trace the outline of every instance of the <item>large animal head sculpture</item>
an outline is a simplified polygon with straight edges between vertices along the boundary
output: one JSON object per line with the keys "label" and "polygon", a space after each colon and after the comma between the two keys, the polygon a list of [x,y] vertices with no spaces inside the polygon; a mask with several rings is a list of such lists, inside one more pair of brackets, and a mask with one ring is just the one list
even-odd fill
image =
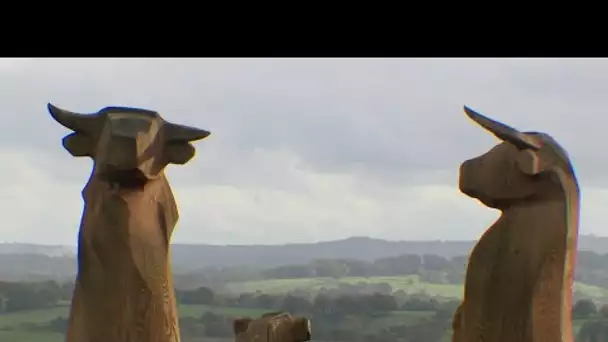
{"label": "large animal head sculpture", "polygon": [[209,136],[210,132],[200,129],[166,122],[157,112],[142,109],[123,107],[107,107],[94,114],[81,114],[68,111],[48,104],[48,109],[52,117],[59,123],[74,132],[63,139],[63,146],[75,157],[91,157],[95,164],[93,174],[101,180],[123,187],[141,187],[148,181],[157,178],[168,164],[185,164],[195,155],[195,148],[189,143]]}
{"label": "large animal head sculpture", "polygon": [[[233,320],[233,328],[235,335],[237,335],[246,331],[249,325],[253,320],[254,319],[248,318],[240,318]],[[283,311],[277,311],[275,312],[271,312],[265,313],[260,316],[260,318],[268,318],[280,315],[286,313]]]}
{"label": "large animal head sculpture", "polygon": [[309,319],[302,317],[292,317],[289,313],[281,312],[265,313],[256,319],[246,318],[235,319],[233,322],[233,327],[237,342],[301,342],[310,341],[311,337],[311,325]]}
{"label": "large animal head sculpture", "polygon": [[574,172],[568,156],[564,149],[551,137],[545,133],[531,132],[521,132],[500,122],[491,119],[465,106],[464,110],[468,117],[485,129],[503,141],[483,155],[466,161],[461,164],[459,186],[461,191],[467,195],[477,199],[489,207],[503,210],[519,202],[549,199],[555,196],[563,197],[565,177],[575,182]]}

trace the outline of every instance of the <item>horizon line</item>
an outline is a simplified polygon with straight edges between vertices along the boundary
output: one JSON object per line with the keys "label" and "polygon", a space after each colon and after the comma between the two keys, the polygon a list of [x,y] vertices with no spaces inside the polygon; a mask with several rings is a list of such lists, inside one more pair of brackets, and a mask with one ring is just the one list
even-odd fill
{"label": "horizon line", "polygon": [[[185,245],[194,246],[201,245],[219,247],[236,247],[259,246],[274,246],[299,245],[339,242],[356,239],[361,239],[374,240],[384,242],[393,242],[397,243],[402,242],[416,242],[420,243],[439,242],[474,242],[479,239],[462,239],[458,240],[454,239],[440,239],[408,240],[400,239],[398,240],[379,238],[368,236],[350,236],[350,237],[328,240],[322,240],[303,242],[292,242],[268,244],[230,244],[198,243],[192,243],[176,241],[177,242],[171,242],[170,245]],[[13,241],[0,241],[0,245],[11,245],[9,244],[18,245],[29,245],[49,247],[77,247],[77,244],[44,244],[31,242]],[[580,234],[579,237],[608,238],[608,236],[601,236],[590,233],[591,234]]]}

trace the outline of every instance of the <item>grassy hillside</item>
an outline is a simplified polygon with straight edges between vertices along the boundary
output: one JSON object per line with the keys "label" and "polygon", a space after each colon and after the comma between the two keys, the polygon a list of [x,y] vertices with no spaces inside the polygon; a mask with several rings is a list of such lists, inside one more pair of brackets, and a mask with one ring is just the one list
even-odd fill
{"label": "grassy hillside", "polygon": [[[0,315],[0,330],[7,327],[17,327],[24,323],[40,323],[47,322],[57,317],[67,317],[70,309],[66,306],[53,308],[27,311]],[[179,305],[179,312],[181,317],[197,317],[206,312],[210,312],[217,314],[229,316],[257,316],[267,311],[263,309],[234,308],[226,307],[220,307],[200,305]]]}
{"label": "grassy hillside", "polygon": [[[63,336],[59,333],[28,331],[23,326],[29,324],[47,322],[59,316],[67,317],[68,307],[58,307],[41,310],[34,310],[10,314],[0,315],[0,341],[31,342],[63,342]],[[431,316],[434,312],[394,311],[386,315],[382,315],[372,319],[363,319],[359,317],[351,317],[344,322],[340,328],[345,329],[360,329],[370,332],[379,331],[389,327],[404,324],[414,324]],[[181,317],[196,317],[208,312],[230,316],[257,316],[267,310],[259,309],[245,309],[196,305],[180,305],[179,310]],[[194,342],[203,341],[224,342],[230,340],[219,338],[184,338],[183,342]],[[574,321],[575,334],[585,321]],[[446,332],[444,340],[449,341],[450,333]]]}
{"label": "grassy hillside", "polygon": [[[63,342],[63,335],[58,333],[31,331],[26,330],[25,324],[39,324],[48,322],[58,317],[68,317],[69,308],[66,306],[53,308],[37,310],[32,310],[8,314],[0,314],[0,341],[29,342]],[[179,312],[181,317],[198,317],[207,312],[229,316],[237,317],[244,316],[249,316],[253,317],[258,316],[267,311],[263,309],[232,308],[226,307],[219,307],[199,305],[179,305]]]}
{"label": "grassy hillside", "polygon": [[[46,332],[28,331],[25,325],[45,323],[60,316],[67,317],[68,313],[68,307],[57,307],[48,309],[36,310],[0,315],[0,341],[39,342],[58,342],[63,341],[63,335],[56,333]],[[342,325],[345,330],[356,326],[359,329],[363,328],[368,331],[377,331],[392,326],[402,324],[414,324],[427,317],[431,316],[434,312],[423,312],[395,311],[386,315],[379,316],[372,320],[367,319],[365,320],[355,317],[349,319]],[[201,305],[180,305],[179,308],[180,317],[198,317],[207,312],[229,316],[236,317],[248,316],[253,317],[257,316],[269,310],[259,309],[252,309],[206,306]]]}
{"label": "grassy hillside", "polygon": [[[58,333],[40,332],[16,331],[0,331],[0,341],[7,342],[64,342],[64,336]],[[199,338],[182,338],[181,342],[233,342],[234,338],[218,338],[203,337]]]}
{"label": "grassy hillside", "polygon": [[33,332],[17,330],[18,331],[0,331],[0,341],[30,342],[64,342],[64,336],[58,333],[40,332]]}
{"label": "grassy hillside", "polygon": [[[302,289],[308,291],[317,291],[323,288],[329,289],[338,287],[341,284],[348,283],[352,284],[361,283],[388,283],[394,291],[402,290],[407,293],[411,294],[423,292],[433,296],[440,296],[454,298],[461,298],[464,285],[458,284],[433,284],[420,281],[418,276],[414,275],[413,276],[391,277],[349,277],[337,279],[331,278],[310,278],[288,279],[276,279],[229,283],[227,287],[228,290],[235,293],[254,292],[259,291],[270,294],[277,294],[284,293],[298,289]],[[580,283],[575,283],[575,291],[579,291],[584,297],[593,299],[608,298],[608,289],[598,287]]]}
{"label": "grassy hillside", "polygon": [[260,291],[264,293],[275,294],[285,293],[297,289],[303,289],[309,291],[317,291],[323,288],[329,289],[336,288],[341,284],[374,283],[388,283],[393,289],[393,291],[403,290],[407,293],[414,293],[425,292],[431,295],[436,295],[455,298],[460,298],[462,291],[462,285],[440,284],[432,284],[419,281],[418,276],[389,277],[347,277],[338,279],[330,278],[310,278],[288,279],[275,279],[256,281],[238,282],[230,283],[226,286],[231,292],[238,293],[251,292]]}

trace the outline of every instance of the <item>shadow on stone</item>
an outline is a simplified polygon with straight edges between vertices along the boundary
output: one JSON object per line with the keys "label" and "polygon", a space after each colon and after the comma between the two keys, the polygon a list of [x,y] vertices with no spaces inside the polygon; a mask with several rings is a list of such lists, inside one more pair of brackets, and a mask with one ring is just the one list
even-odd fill
{"label": "shadow on stone", "polygon": [[249,318],[245,318],[235,319],[233,324],[236,342],[303,342],[311,340],[311,325],[309,319],[302,317],[295,317],[285,312],[269,312],[255,319]]}

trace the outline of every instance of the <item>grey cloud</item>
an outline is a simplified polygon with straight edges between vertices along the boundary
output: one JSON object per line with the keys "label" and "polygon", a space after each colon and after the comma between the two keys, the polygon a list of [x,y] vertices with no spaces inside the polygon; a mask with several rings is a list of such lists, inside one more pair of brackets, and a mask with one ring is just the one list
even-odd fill
{"label": "grey cloud", "polygon": [[[573,158],[584,188],[608,187],[608,162],[603,154],[608,98],[604,94],[608,86],[608,60],[544,59],[491,60],[481,59],[217,59],[143,60],[55,59],[29,61],[0,70],[0,99],[4,133],[0,138],[0,147],[37,151],[43,156],[30,162],[57,181],[83,185],[90,170],[90,162],[73,158],[61,148],[60,139],[69,132],[51,120],[44,107],[48,101],[74,111],[92,112],[109,105],[125,105],[159,110],[166,119],[211,130],[211,136],[197,144],[197,157],[187,166],[170,168],[171,180],[178,186],[208,185],[277,190],[303,195],[312,190],[303,180],[307,174],[333,174],[352,177],[353,189],[366,189],[362,196],[389,201],[387,193],[394,188],[404,189],[416,185],[442,185],[455,187],[459,162],[488,150],[497,140],[468,120],[462,112],[462,106],[466,104],[490,116],[521,129],[547,131],[563,144]],[[393,218],[389,226],[398,226],[398,218]]]}
{"label": "grey cloud", "polygon": [[[5,140],[35,143],[57,141],[59,127],[53,127],[44,113],[44,104],[50,100],[74,110],[93,111],[110,104],[123,104],[158,109],[168,118],[205,126],[214,132],[213,140],[206,142],[226,154],[249,154],[254,149],[289,149],[300,155],[309,166],[322,171],[371,173],[377,177],[387,172],[406,182],[408,172],[453,170],[469,151],[480,151],[479,144],[493,142],[464,118],[461,109],[464,102],[517,127],[549,130],[586,164],[597,158],[585,150],[593,144],[582,139],[577,132],[589,131],[591,137],[598,135],[602,98],[597,96],[598,87],[608,85],[608,77],[597,77],[602,70],[589,61],[511,60],[358,60],[296,60],[200,60],[186,59],[178,61],[160,60],[37,60],[3,83],[2,96],[13,130]],[[586,105],[589,92],[596,94],[593,107]],[[27,125],[31,131],[17,133]]]}

